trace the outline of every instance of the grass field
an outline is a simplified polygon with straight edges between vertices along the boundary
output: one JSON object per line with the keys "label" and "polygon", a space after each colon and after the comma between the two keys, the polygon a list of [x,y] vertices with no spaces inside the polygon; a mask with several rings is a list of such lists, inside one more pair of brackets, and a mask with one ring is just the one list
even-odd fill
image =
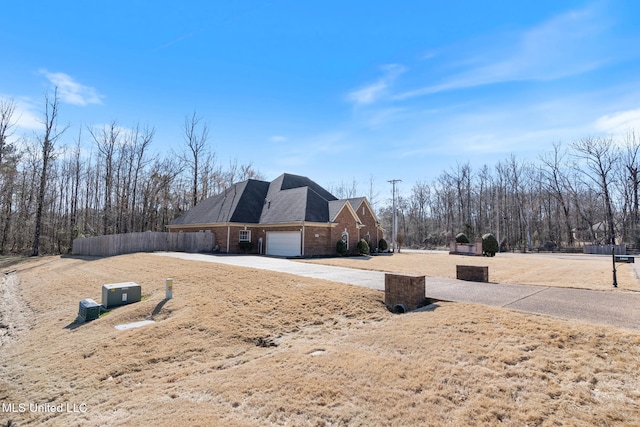
{"label": "grass field", "polygon": [[[139,254],[99,259],[47,257],[14,265],[2,281],[1,323],[6,326],[0,350],[0,400],[7,410],[12,403],[17,411],[0,413],[0,425],[200,425],[204,426],[325,425],[479,425],[483,426],[638,425],[640,418],[640,332],[583,323],[469,304],[440,303],[428,310],[395,316],[385,309],[380,291],[277,273]],[[102,283],[133,281],[142,285],[144,301],[114,310],[97,320],[83,325],[73,323],[81,298],[100,300]],[[68,405],[77,412],[20,412],[19,404]],[[114,325],[152,318],[157,323],[138,329],[116,331]],[[164,301],[164,279],[174,277],[174,300]],[[525,271],[531,260],[514,258],[513,264],[521,262]],[[580,268],[564,273],[569,277],[585,272]]]}
{"label": "grass field", "polygon": [[[502,253],[490,258],[486,257],[451,255],[445,252],[420,253],[410,252],[403,252],[388,256],[331,258],[305,261],[313,263],[372,270],[414,274],[455,279],[456,265],[489,266],[489,281],[498,283],[579,288],[599,290],[612,290],[612,261],[610,256],[582,255],[518,254]],[[624,290],[640,291],[640,280],[632,265],[616,263],[618,288]]]}

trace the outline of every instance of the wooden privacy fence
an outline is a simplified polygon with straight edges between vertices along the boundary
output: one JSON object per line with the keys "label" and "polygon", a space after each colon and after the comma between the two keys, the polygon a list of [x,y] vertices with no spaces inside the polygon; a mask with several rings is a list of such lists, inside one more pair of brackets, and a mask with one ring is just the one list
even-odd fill
{"label": "wooden privacy fence", "polygon": [[135,233],[108,235],[74,239],[73,244],[72,255],[101,256],[112,256],[129,253],[157,251],[204,252],[211,251],[215,244],[215,235],[211,232],[172,233],[164,232],[139,232]]}

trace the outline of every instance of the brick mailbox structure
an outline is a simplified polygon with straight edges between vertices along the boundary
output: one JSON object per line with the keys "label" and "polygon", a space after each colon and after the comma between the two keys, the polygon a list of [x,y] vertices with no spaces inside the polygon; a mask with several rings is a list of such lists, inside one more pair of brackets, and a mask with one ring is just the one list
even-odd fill
{"label": "brick mailbox structure", "polygon": [[482,282],[488,282],[488,266],[478,266],[456,265],[456,278],[460,280]]}
{"label": "brick mailbox structure", "polygon": [[425,305],[426,300],[425,295],[425,276],[418,276],[395,274],[385,273],[385,304],[389,310],[395,313],[402,313],[414,310]]}

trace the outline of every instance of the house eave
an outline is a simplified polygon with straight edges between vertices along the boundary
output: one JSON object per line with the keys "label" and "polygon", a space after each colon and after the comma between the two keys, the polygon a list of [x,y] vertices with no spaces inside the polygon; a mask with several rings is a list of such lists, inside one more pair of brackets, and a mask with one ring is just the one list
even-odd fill
{"label": "house eave", "polygon": [[237,227],[256,227],[269,228],[284,227],[299,226],[330,227],[334,227],[338,224],[329,222],[293,221],[295,222],[271,223],[251,223],[229,222],[214,223],[192,224],[183,224],[185,225],[174,224],[165,226],[170,230],[173,228],[176,229],[181,228],[196,229],[203,229],[215,227],[226,227],[230,226]]}

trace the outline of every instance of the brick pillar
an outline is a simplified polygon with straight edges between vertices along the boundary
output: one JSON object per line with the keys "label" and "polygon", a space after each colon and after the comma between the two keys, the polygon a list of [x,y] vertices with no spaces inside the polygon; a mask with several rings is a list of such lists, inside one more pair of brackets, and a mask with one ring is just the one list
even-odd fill
{"label": "brick pillar", "polygon": [[401,313],[414,310],[424,305],[425,301],[425,276],[417,276],[385,273],[385,304],[388,309],[396,313]]}
{"label": "brick pillar", "polygon": [[481,256],[483,255],[482,244],[482,240],[483,239],[479,238],[475,240],[474,245],[474,255],[477,256]]}
{"label": "brick pillar", "polygon": [[455,253],[457,252],[457,248],[455,239],[450,239],[449,246],[449,253]]}
{"label": "brick pillar", "polygon": [[456,265],[456,278],[459,280],[471,281],[482,282],[488,282],[488,266],[478,266]]}

